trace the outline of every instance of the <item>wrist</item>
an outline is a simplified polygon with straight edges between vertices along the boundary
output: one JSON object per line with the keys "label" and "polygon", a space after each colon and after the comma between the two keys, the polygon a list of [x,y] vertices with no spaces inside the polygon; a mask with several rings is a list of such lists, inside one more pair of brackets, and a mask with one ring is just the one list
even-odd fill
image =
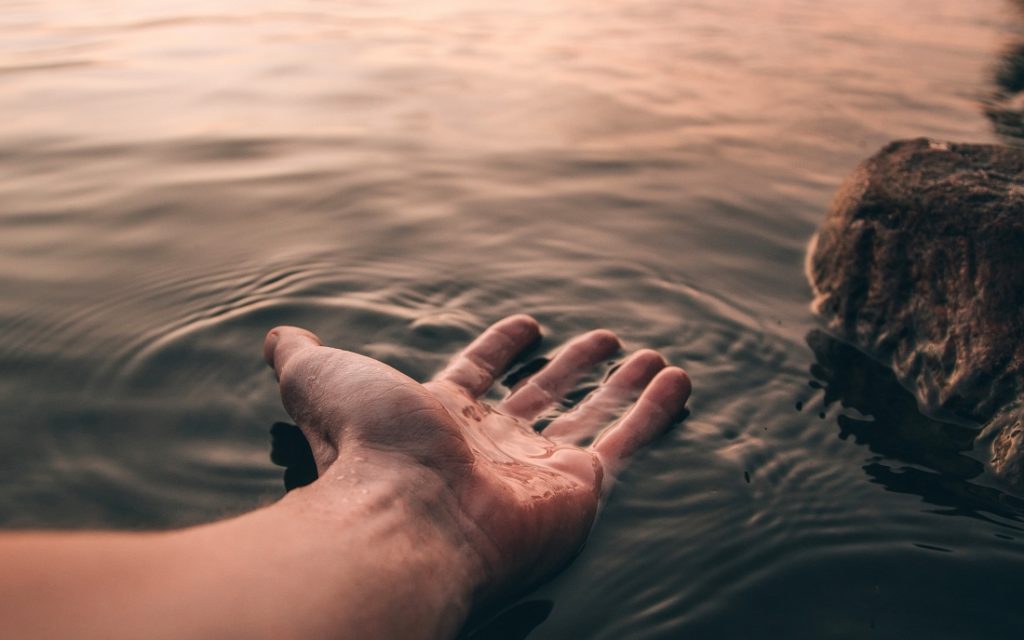
{"label": "wrist", "polygon": [[[467,617],[486,581],[487,570],[479,552],[478,531],[469,531],[452,485],[433,470],[393,453],[350,450],[341,456],[312,484],[292,492],[280,502],[294,518],[301,520],[306,531],[335,542],[338,548],[329,552],[339,558],[359,558],[355,564],[368,574],[358,588],[381,591],[383,614],[418,622],[414,635],[454,636]],[[344,570],[334,575],[343,590],[351,587],[354,575]],[[394,616],[396,604],[402,613]]]}

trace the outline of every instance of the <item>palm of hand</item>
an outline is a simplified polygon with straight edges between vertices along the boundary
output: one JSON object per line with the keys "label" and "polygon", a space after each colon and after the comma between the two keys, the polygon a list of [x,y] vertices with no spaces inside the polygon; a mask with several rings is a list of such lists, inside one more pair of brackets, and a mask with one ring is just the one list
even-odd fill
{"label": "palm of hand", "polygon": [[[537,373],[515,387],[509,396],[493,407],[478,399],[518,354],[540,338],[538,323],[528,316],[512,316],[490,327],[432,380],[422,385],[380,362],[348,352],[323,347],[313,333],[284,326],[269,332],[263,353],[278,375],[284,405],[308,439],[321,474],[334,465],[348,465],[366,455],[383,456],[397,465],[415,465],[438,475],[451,492],[463,526],[473,530],[494,591],[535,581],[563,565],[582,544],[595,517],[608,473],[614,473],[626,458],[678,419],[691,389],[683,370],[667,366],[659,354],[646,349],[629,356],[587,399],[539,432],[533,428],[534,420],[562,398],[585,373],[620,350],[618,339],[608,331],[593,331],[574,340]],[[633,404],[622,418],[602,434],[602,428]],[[580,446],[599,435],[592,445]]]}

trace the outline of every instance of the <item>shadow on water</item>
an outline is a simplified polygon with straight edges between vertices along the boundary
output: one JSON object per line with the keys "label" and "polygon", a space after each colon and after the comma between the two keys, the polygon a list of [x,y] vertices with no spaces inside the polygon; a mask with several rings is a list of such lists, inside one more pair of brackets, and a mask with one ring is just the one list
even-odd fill
{"label": "shadow on water", "polygon": [[310,484],[317,478],[317,471],[314,458],[310,446],[301,431],[297,426],[287,423],[279,422],[272,425],[270,432],[272,440],[270,457],[272,462],[277,465],[285,468],[283,480],[286,491]]}
{"label": "shadow on water", "polygon": [[[823,389],[825,407],[838,403],[845,409],[855,411],[859,416],[850,415],[851,411],[838,415],[839,437],[844,440],[851,438],[879,456],[862,467],[872,481],[883,485],[890,491],[921,496],[926,503],[943,508],[935,513],[965,516],[989,521],[985,514],[993,514],[1012,521],[1024,523],[1024,501],[991,488],[970,482],[984,473],[984,464],[971,455],[978,429],[935,420],[921,413],[912,394],[898,383],[893,372],[856,349],[817,329],[806,335],[806,341],[814,353],[816,361],[811,367],[812,385]],[[892,460],[916,465],[897,468],[885,463]]]}
{"label": "shadow on water", "polygon": [[519,603],[505,610],[484,624],[468,632],[461,637],[465,640],[523,640],[529,636],[533,630],[547,619],[553,608],[553,602],[549,600],[531,600]]}

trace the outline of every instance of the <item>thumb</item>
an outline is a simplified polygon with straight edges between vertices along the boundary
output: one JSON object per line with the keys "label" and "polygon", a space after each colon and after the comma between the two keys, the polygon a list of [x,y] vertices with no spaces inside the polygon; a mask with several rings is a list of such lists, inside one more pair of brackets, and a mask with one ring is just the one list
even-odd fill
{"label": "thumb", "polygon": [[310,331],[296,327],[288,326],[279,326],[269,331],[265,338],[263,348],[263,356],[268,365],[272,367],[279,380],[286,364],[296,353],[309,348],[323,345],[318,337]]}

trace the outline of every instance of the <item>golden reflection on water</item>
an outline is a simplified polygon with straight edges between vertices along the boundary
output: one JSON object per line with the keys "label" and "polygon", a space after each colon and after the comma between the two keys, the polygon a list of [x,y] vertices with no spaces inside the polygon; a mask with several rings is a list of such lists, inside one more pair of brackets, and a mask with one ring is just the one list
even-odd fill
{"label": "golden reflection on water", "polygon": [[975,21],[976,3],[904,3],[902,15],[885,2],[799,2],[794,0],[698,2],[606,2],[524,0],[512,12],[465,0],[429,2],[163,2],[16,2],[2,17],[6,43],[2,64],[6,87],[0,136],[137,140],[218,137],[365,137],[467,151],[513,151],[524,147],[645,148],[797,135],[806,131],[808,114],[826,128],[844,114],[870,128],[884,125],[885,112],[862,117],[858,94],[900,94],[909,100],[948,101],[951,70],[979,63],[978,43],[998,40]]}

